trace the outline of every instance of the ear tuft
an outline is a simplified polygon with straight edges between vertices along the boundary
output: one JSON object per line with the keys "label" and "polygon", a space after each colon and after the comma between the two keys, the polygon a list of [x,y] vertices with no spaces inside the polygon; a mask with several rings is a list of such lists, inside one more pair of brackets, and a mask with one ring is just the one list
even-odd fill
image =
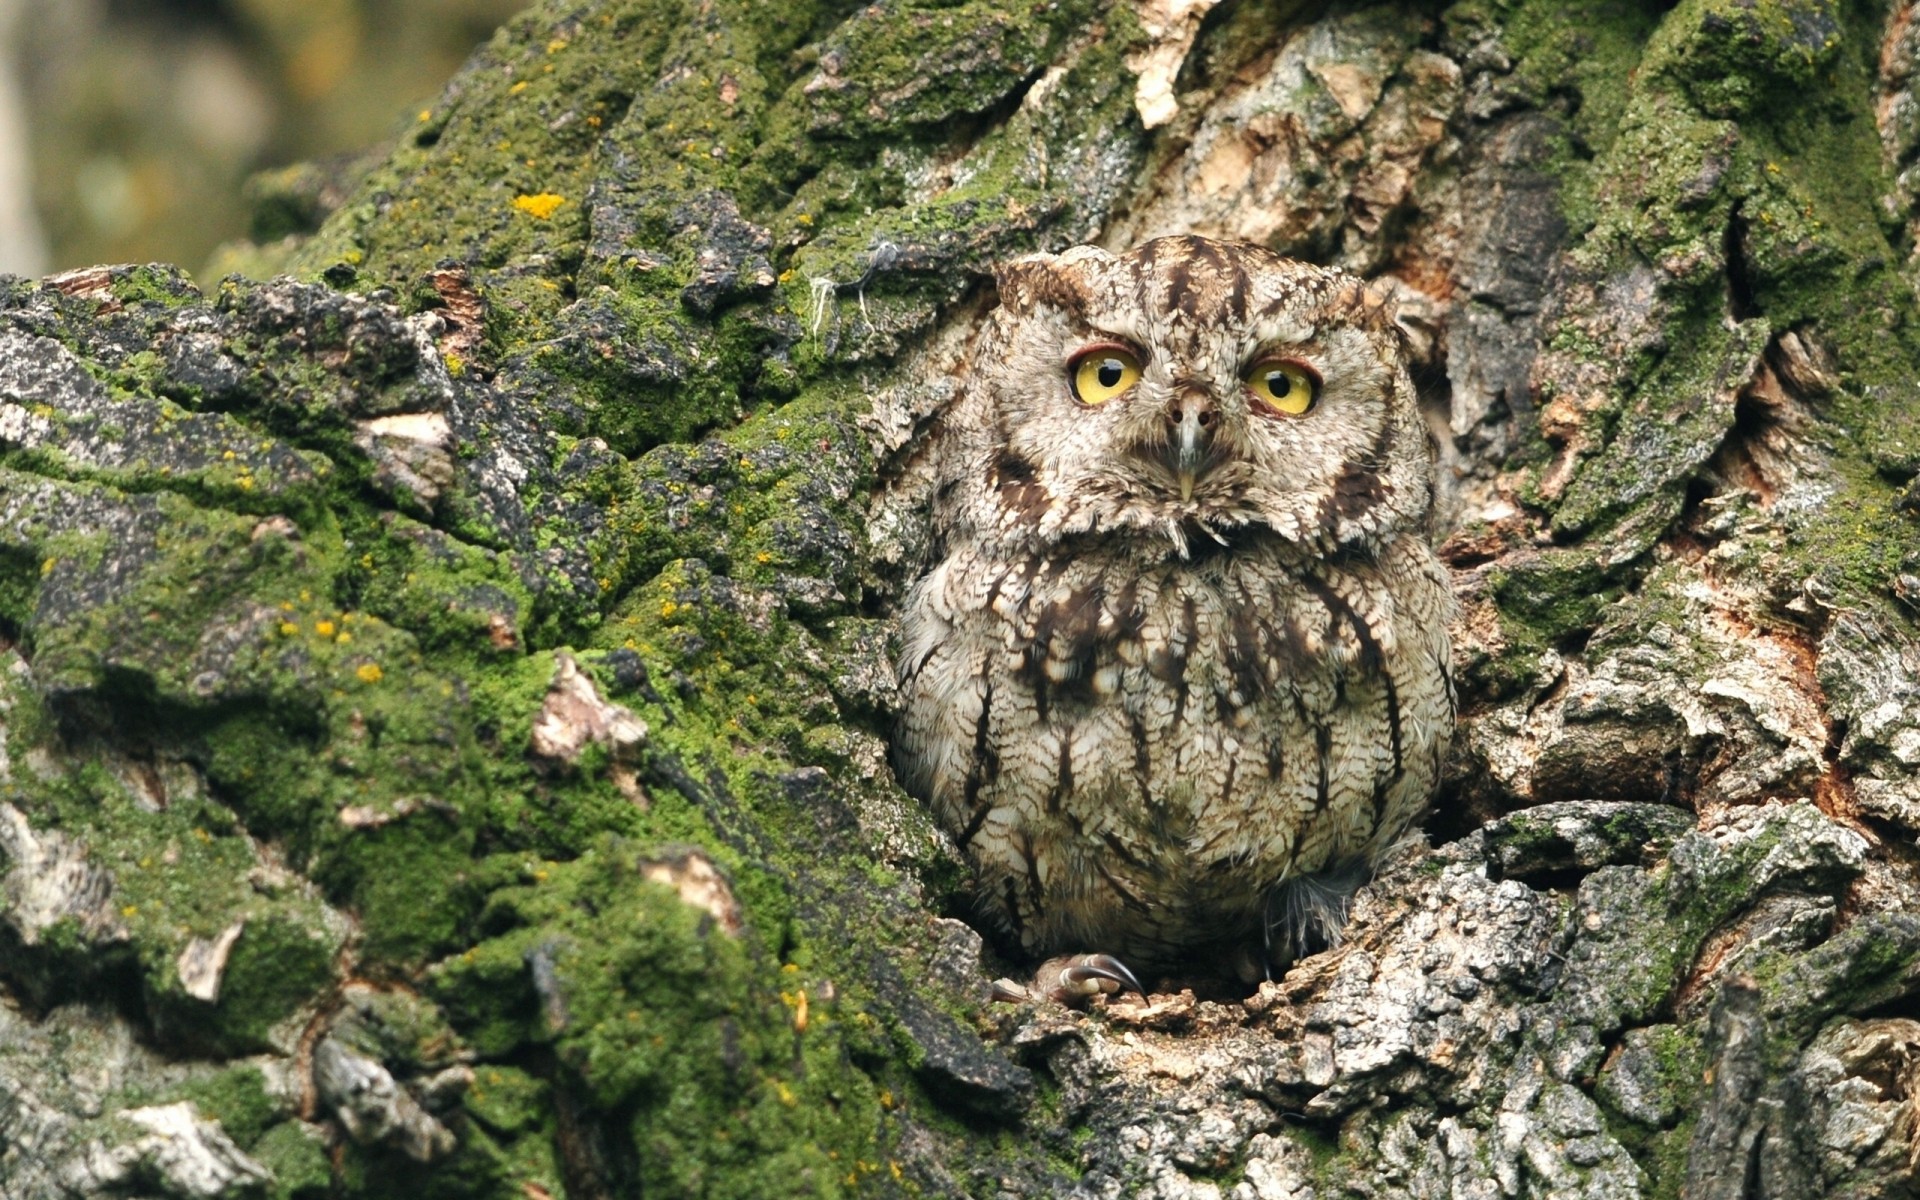
{"label": "ear tuft", "polygon": [[1075,314],[1084,314],[1088,304],[1087,282],[1085,274],[1071,257],[1040,253],[1025,256],[995,265],[994,275],[1001,305],[1013,313],[1024,316],[1041,306],[1060,308]]}

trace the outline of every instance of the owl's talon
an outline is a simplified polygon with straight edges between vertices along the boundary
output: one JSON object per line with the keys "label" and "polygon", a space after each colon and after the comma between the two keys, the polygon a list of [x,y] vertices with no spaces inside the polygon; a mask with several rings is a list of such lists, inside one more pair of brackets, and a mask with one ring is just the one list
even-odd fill
{"label": "owl's talon", "polygon": [[1086,954],[1051,960],[1042,966],[1036,977],[1035,990],[1060,1003],[1073,1004],[1082,1003],[1096,995],[1111,995],[1130,990],[1145,996],[1145,990],[1131,970],[1117,958],[1104,954]]}

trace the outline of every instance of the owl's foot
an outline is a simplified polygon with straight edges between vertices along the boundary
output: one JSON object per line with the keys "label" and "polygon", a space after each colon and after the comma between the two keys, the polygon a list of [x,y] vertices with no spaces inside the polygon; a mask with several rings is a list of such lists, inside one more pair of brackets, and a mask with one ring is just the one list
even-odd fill
{"label": "owl's foot", "polygon": [[1083,954],[1057,957],[1041,964],[1030,987],[1005,978],[993,983],[993,998],[1000,1001],[1017,1003],[1040,997],[1071,1006],[1082,1005],[1096,995],[1110,995],[1129,990],[1145,996],[1145,989],[1127,966],[1114,956],[1103,954]]}
{"label": "owl's foot", "polygon": [[1341,944],[1354,894],[1373,877],[1373,865],[1358,858],[1340,861],[1317,872],[1295,877],[1277,886],[1267,897],[1265,928],[1265,978],[1278,979],[1295,960]]}

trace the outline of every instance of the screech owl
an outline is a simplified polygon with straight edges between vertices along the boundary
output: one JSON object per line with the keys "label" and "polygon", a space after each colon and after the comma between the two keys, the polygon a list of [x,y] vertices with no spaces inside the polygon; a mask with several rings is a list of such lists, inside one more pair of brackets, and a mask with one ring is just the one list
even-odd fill
{"label": "screech owl", "polygon": [[1339,935],[1348,900],[1431,797],[1454,722],[1447,578],[1430,545],[1431,451],[1391,317],[1351,275],[1289,260],[1253,246],[1174,236],[1117,256],[1089,246],[1012,261],[997,272],[999,300],[941,436],[933,514],[936,565],[909,593],[903,617],[896,769],[973,861],[981,908],[1034,957],[1073,952],[1059,995],[1134,983],[1124,967],[1226,966],[1250,980]]}

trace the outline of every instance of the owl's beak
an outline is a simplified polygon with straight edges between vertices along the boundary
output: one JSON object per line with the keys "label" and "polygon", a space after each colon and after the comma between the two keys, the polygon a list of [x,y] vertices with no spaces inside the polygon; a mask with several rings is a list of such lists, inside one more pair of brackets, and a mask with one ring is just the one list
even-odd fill
{"label": "owl's beak", "polygon": [[1168,414],[1173,427],[1168,449],[1169,465],[1179,486],[1183,503],[1191,501],[1196,483],[1206,464],[1211,449],[1216,415],[1211,399],[1202,394],[1188,393],[1180,399],[1178,412]]}

